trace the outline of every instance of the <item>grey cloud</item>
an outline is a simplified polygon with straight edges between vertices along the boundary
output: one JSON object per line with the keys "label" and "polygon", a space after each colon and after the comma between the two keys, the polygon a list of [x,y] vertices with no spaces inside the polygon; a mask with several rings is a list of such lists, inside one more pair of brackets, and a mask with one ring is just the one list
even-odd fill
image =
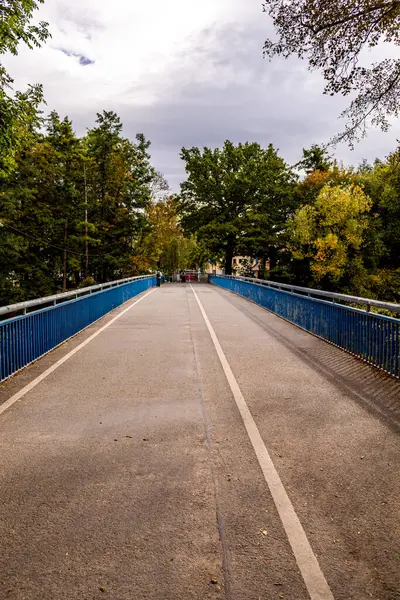
{"label": "grey cloud", "polygon": [[[179,151],[182,146],[219,146],[227,139],[234,141],[257,141],[264,145],[272,142],[289,162],[296,162],[300,157],[302,145],[326,141],[336,130],[335,115],[339,113],[338,103],[321,96],[322,86],[320,80],[306,71],[305,66],[295,61],[269,63],[262,58],[262,46],[265,32],[258,27],[249,32],[242,27],[226,28],[203,31],[189,61],[186,65],[184,55],[163,84],[163,96],[154,104],[147,107],[131,107],[127,113],[122,113],[124,123],[130,128],[130,122],[140,123],[140,127],[152,141],[154,158],[163,162],[156,166],[165,173],[171,173],[170,182],[175,191],[183,176],[183,164],[180,168]],[[163,148],[162,157],[157,148]]]}
{"label": "grey cloud", "polygon": [[73,57],[79,59],[79,64],[83,66],[93,65],[96,62],[81,54],[61,48],[58,49],[64,54],[70,57]]}
{"label": "grey cloud", "polygon": [[57,5],[57,15],[56,19],[60,26],[60,29],[63,29],[63,23],[70,25],[72,24],[75,30],[83,34],[87,39],[91,39],[93,33],[104,30],[104,25],[93,10],[86,9],[84,10],[78,5],[72,5],[69,0],[63,4]]}
{"label": "grey cloud", "polygon": [[[270,63],[262,58],[262,47],[268,29],[257,24],[252,25],[235,24],[209,28],[196,38],[187,40],[186,49],[161,78],[141,83],[130,88],[122,99],[116,98],[110,106],[95,106],[92,114],[70,115],[85,125],[94,120],[94,114],[104,108],[115,110],[124,122],[125,134],[132,138],[137,131],[143,132],[152,142],[151,152],[157,169],[164,173],[174,191],[179,191],[179,184],[184,178],[184,167],[179,158],[181,146],[220,146],[227,139],[237,142],[256,141],[265,146],[272,142],[288,162],[293,164],[299,160],[303,147],[308,147],[313,143],[326,143],[344,124],[337,118],[349,100],[323,96],[323,80],[318,74],[307,72],[306,64],[296,60],[276,60]],[[356,165],[364,157],[373,160],[375,153],[382,156],[382,148],[394,148],[396,133],[393,129],[383,140],[378,133],[371,132],[370,137],[351,153],[347,147],[338,148],[335,155],[339,158]],[[138,103],[141,89],[146,90],[146,86],[156,93],[156,101],[145,106]]]}
{"label": "grey cloud", "polygon": [[79,58],[79,63],[83,66],[87,66],[95,63],[96,62],[82,55],[80,55]]}

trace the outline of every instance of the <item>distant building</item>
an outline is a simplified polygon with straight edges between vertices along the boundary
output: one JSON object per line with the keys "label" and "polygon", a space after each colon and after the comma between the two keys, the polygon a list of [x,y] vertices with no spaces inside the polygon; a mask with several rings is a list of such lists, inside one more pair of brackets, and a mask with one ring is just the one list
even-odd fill
{"label": "distant building", "polygon": [[[240,275],[242,270],[245,265],[249,266],[249,263],[251,263],[251,267],[252,277],[258,278],[260,273],[260,261],[247,256],[235,256],[232,260],[232,269],[234,273]],[[224,273],[224,268],[218,263],[213,263],[209,262],[206,267],[206,272],[210,274],[223,275]],[[269,270],[270,269],[270,265],[269,261],[266,261],[266,269]]]}

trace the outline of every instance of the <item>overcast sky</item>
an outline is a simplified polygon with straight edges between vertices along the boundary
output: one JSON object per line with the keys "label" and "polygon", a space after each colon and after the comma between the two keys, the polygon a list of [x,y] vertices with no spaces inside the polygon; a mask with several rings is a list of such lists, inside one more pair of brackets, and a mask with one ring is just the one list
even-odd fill
{"label": "overcast sky", "polygon": [[[184,178],[184,168],[178,155],[182,146],[221,146],[226,138],[235,141],[257,141],[264,145],[272,142],[290,164],[300,159],[302,147],[325,142],[343,126],[337,118],[348,101],[322,96],[323,82],[319,74],[307,72],[306,64],[296,60],[267,62],[262,56],[263,41],[271,32],[271,25],[258,0],[151,0],[46,0],[37,17],[49,22],[52,36],[44,48],[31,51],[22,47],[18,57],[7,57],[5,62],[20,89],[29,83],[43,83],[49,111],[53,109],[71,118],[79,136],[94,125],[96,111],[115,110],[123,120],[125,136],[132,138],[140,131],[152,142],[151,152],[155,166],[165,175],[174,191],[179,191],[179,184]],[[393,150],[400,135],[400,126],[396,125],[387,135],[375,130],[352,152],[345,145],[337,148],[336,157],[348,164],[357,164],[363,158],[383,157]]]}

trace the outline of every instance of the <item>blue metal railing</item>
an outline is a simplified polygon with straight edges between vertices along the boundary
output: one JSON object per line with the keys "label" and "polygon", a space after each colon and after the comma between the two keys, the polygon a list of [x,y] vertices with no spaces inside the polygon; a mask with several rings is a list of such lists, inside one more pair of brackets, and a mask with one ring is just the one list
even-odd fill
{"label": "blue metal railing", "polygon": [[140,293],[156,284],[155,277],[150,276],[136,278],[127,282],[108,289],[99,291],[39,310],[0,322],[0,382],[50,351],[109,312]]}
{"label": "blue metal railing", "polygon": [[[255,282],[233,277],[223,276],[209,276],[209,282],[229,290],[250,300],[309,332],[341,348],[392,375],[400,377],[400,320],[395,318],[377,314],[323,299],[309,297],[293,291],[282,290]],[[334,300],[335,294],[330,294]]]}

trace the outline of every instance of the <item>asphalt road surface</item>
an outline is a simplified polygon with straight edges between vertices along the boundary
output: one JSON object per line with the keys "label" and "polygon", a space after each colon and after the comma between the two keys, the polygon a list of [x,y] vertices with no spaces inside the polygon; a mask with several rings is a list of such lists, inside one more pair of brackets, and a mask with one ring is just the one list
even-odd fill
{"label": "asphalt road surface", "polygon": [[205,600],[210,598],[229,600],[400,600],[400,383],[241,298],[210,285],[167,284],[130,301],[0,387],[0,598],[14,600]]}

